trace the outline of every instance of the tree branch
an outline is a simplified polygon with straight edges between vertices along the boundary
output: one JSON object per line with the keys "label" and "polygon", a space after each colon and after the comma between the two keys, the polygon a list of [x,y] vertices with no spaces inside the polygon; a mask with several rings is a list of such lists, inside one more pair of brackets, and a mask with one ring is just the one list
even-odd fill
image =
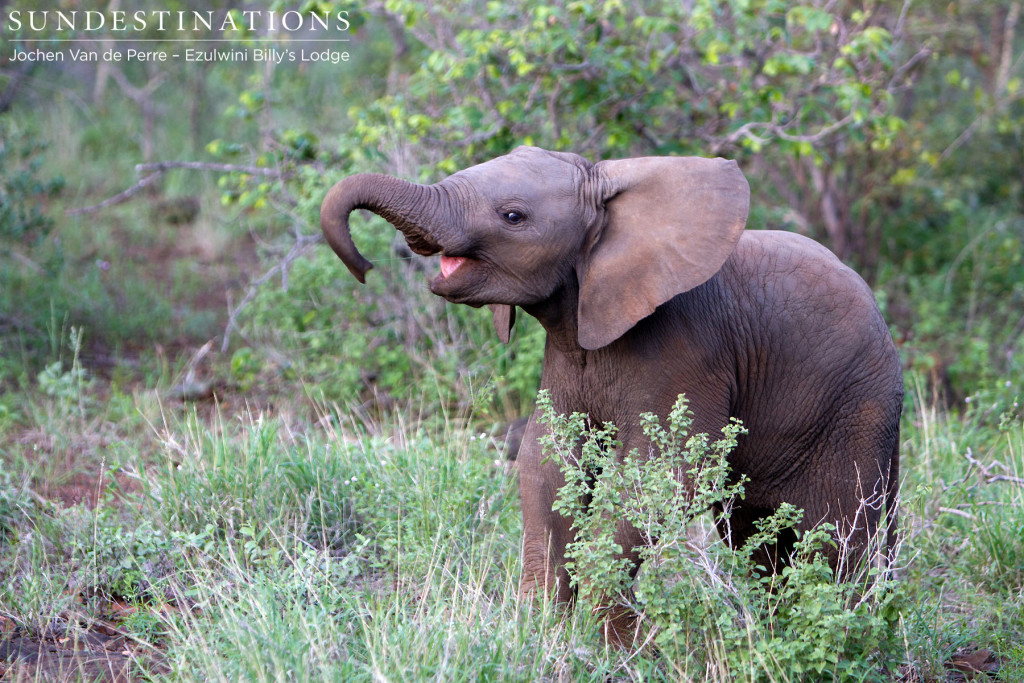
{"label": "tree branch", "polygon": [[225,327],[221,349],[222,354],[229,348],[231,334],[236,326],[238,315],[246,305],[252,301],[261,286],[275,276],[280,275],[285,283],[287,282],[287,273],[290,265],[312,247],[324,240],[322,233],[311,235],[297,235],[295,242],[283,259],[258,278],[250,282],[248,290],[242,300],[230,310],[228,322]]}
{"label": "tree branch", "polygon": [[164,172],[171,169],[182,168],[220,172],[237,172],[279,178],[284,176],[278,169],[269,168],[206,162],[166,161],[153,163],[137,164],[134,169],[138,175],[146,174],[137,183],[118,194],[94,205],[65,210],[65,215],[72,216],[94,213],[105,208],[122,203],[130,198],[160,178]]}
{"label": "tree branch", "polygon": [[1009,7],[1003,28],[1002,47],[999,65],[996,80],[996,94],[1000,93],[1005,90],[1009,79],[1013,57],[1013,48],[1016,24],[1019,19],[1021,11],[1021,4],[1020,0],[1015,0]]}
{"label": "tree branch", "polygon": [[70,216],[74,216],[94,213],[110,206],[116,205],[124,202],[140,191],[160,178],[163,173],[153,173],[141,179],[135,184],[122,192],[97,204],[93,205],[65,210],[65,215]]}
{"label": "tree branch", "polygon": [[139,164],[135,166],[136,173],[151,172],[163,172],[170,169],[183,168],[197,170],[205,170],[219,172],[239,172],[256,175],[279,178],[283,176],[282,172],[275,168],[206,162],[172,161]]}
{"label": "tree branch", "polygon": [[998,462],[994,462],[990,465],[986,465],[973,456],[972,450],[969,446],[964,454],[964,457],[970,465],[978,469],[985,483],[1006,482],[1024,486],[1024,478],[1010,475],[993,473],[992,468],[997,467],[1005,471],[1007,467]]}

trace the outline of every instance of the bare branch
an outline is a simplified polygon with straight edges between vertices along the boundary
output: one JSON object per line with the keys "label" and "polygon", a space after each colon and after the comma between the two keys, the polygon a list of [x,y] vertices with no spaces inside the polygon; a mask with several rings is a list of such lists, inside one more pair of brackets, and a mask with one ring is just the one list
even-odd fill
{"label": "bare branch", "polygon": [[260,277],[250,282],[248,290],[242,300],[230,310],[228,322],[225,327],[221,349],[222,354],[228,350],[230,342],[230,336],[236,325],[238,316],[244,307],[252,301],[261,286],[272,278],[279,275],[286,281],[288,269],[292,263],[312,247],[323,241],[323,234],[319,234],[297,236],[296,240],[287,254],[283,258]]}
{"label": "bare branch", "polygon": [[163,172],[170,169],[183,168],[197,170],[206,170],[218,172],[237,172],[272,177],[282,177],[283,173],[279,170],[274,168],[204,162],[174,161],[158,162],[135,165],[136,174],[140,174],[144,172]]}
{"label": "bare branch", "polygon": [[761,137],[753,133],[754,129],[771,129],[773,124],[762,122],[748,122],[724,138],[713,141],[713,151],[716,153],[723,149],[733,145],[745,138],[749,139],[760,145],[766,145],[770,140],[769,138]]}
{"label": "bare branch", "polygon": [[96,212],[105,208],[122,203],[127,200],[140,191],[160,178],[163,173],[153,173],[138,181],[137,183],[120,193],[97,204],[89,206],[70,209],[65,210],[65,215],[70,216],[82,215]]}
{"label": "bare branch", "polygon": [[1020,16],[1022,3],[1018,0],[1014,0],[1009,7],[1004,24],[1001,55],[996,80],[996,92],[1000,93],[1006,89],[1009,78],[1013,56],[1013,48],[1016,24]]}
{"label": "bare branch", "polygon": [[819,142],[835,132],[846,126],[854,120],[854,115],[851,113],[841,119],[823,128],[816,133],[808,135],[789,135],[780,127],[775,127],[774,134],[781,139],[793,142],[805,142],[812,143]]}
{"label": "bare branch", "polygon": [[939,512],[956,515],[970,520],[974,519],[973,515],[967,512],[958,509],[945,507],[938,507]]}
{"label": "bare branch", "polygon": [[[818,143],[850,124],[854,119],[855,114],[851,113],[811,134],[795,135],[785,132],[785,126],[769,122],[748,122],[727,136],[713,140],[713,149],[716,153],[735,144],[745,137],[760,145],[768,145],[773,137],[790,142]],[[755,134],[755,129],[764,131],[763,135]]]}
{"label": "bare branch", "polygon": [[1007,475],[994,475],[985,480],[989,483],[1000,482],[1008,482],[1024,486],[1024,478]]}
{"label": "bare branch", "polygon": [[898,87],[903,78],[915,67],[932,56],[933,50],[927,47],[923,47],[905,62],[895,70],[886,89],[891,91]]}
{"label": "bare branch", "polygon": [[1003,474],[996,474],[992,472],[993,467],[1004,471],[1008,468],[1001,463],[995,462],[987,465],[973,456],[972,450],[969,446],[963,456],[971,466],[978,469],[981,476],[986,484],[1001,482],[1007,482],[1019,485],[1024,486],[1024,478]]}
{"label": "bare branch", "polygon": [[37,274],[41,274],[45,272],[43,268],[34,261],[14,249],[9,253],[13,258],[32,270]]}
{"label": "bare branch", "polygon": [[112,68],[110,74],[126,96],[138,105],[142,106],[148,104],[149,100],[153,93],[162,83],[166,79],[166,74],[160,73],[150,78],[144,86],[136,86],[130,82],[124,72],[119,68]]}
{"label": "bare branch", "polygon": [[122,192],[94,205],[65,210],[65,215],[72,216],[87,214],[124,202],[160,178],[164,172],[171,169],[182,168],[220,172],[237,172],[279,178],[283,176],[282,172],[272,168],[204,162],[187,162],[166,161],[162,162],[139,164],[134,167],[138,176],[148,172],[135,184]]}

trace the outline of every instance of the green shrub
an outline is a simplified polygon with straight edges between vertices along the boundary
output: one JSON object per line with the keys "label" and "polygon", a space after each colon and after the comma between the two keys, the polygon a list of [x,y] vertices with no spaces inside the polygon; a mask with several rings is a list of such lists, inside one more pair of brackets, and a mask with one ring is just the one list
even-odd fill
{"label": "green shrub", "polygon": [[[644,434],[651,440],[654,456],[617,452],[614,424],[589,429],[584,415],[555,415],[549,396],[543,393],[538,402],[550,431],[543,444],[546,453],[558,459],[566,481],[554,509],[574,519],[578,539],[567,547],[568,566],[582,605],[601,611],[610,596],[637,613],[675,675],[688,679],[698,672],[713,671],[739,681],[802,680],[884,680],[884,668],[900,654],[895,630],[902,592],[878,570],[870,569],[866,583],[838,582],[821,549],[832,541],[832,526],[822,525],[802,534],[796,528],[803,512],[785,504],[741,547],[733,548],[705,529],[703,543],[693,540],[694,524],[712,504],[723,508],[717,524],[728,526],[732,500],[743,497],[745,477],[731,478],[727,458],[744,428],[735,420],[723,429],[723,437],[715,442],[706,434],[689,434],[693,416],[681,395],[663,427],[653,414],[641,417]],[[765,573],[753,560],[755,549],[788,529],[799,536],[792,562],[777,576]],[[637,549],[643,565],[634,580],[614,538],[616,523],[625,519],[642,533],[647,545]],[[581,444],[579,459],[574,455],[576,444]]]}
{"label": "green shrub", "polygon": [[[404,261],[392,253],[394,229],[376,220],[369,231],[353,226],[360,248],[380,267],[371,273],[365,286],[356,282],[328,249],[320,250],[312,259],[296,261],[289,275],[288,288],[263,287],[252,304],[249,336],[258,349],[270,348],[288,358],[309,385],[313,396],[345,405],[360,403],[382,396],[402,401],[434,394],[441,405],[464,408],[472,405],[497,412],[500,417],[521,415],[529,409],[539,381],[544,339],[543,328],[529,316],[520,314],[513,343],[504,346],[496,339],[488,310],[447,304],[427,290],[428,275],[423,260]],[[491,392],[490,405],[482,406],[478,394],[487,387],[493,387],[500,377],[501,393]],[[236,363],[252,374],[251,354],[241,355]]]}
{"label": "green shrub", "polygon": [[166,600],[165,590],[169,579],[187,566],[189,557],[200,551],[208,552],[214,548],[214,529],[212,524],[194,533],[166,530],[160,520],[141,518],[122,519],[114,507],[104,507],[96,511],[92,526],[81,531],[88,537],[78,539],[85,552],[80,571],[84,573],[82,584],[106,594],[118,596],[137,604]]}
{"label": "green shrub", "polygon": [[42,155],[46,147],[37,136],[29,131],[17,128],[7,121],[0,119],[0,241],[41,241],[53,226],[53,221],[45,212],[45,200],[56,195],[64,187],[64,179],[58,176],[44,179],[39,177]]}
{"label": "green shrub", "polygon": [[0,548],[16,537],[20,528],[31,522],[33,517],[40,512],[40,501],[32,495],[26,484],[16,482],[12,474],[4,469],[0,469]]}

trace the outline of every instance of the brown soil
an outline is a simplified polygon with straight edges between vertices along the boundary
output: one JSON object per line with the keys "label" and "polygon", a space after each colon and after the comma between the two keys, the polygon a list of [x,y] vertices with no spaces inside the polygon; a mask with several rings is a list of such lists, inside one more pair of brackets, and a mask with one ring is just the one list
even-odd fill
{"label": "brown soil", "polygon": [[0,617],[0,627],[5,627],[0,638],[0,681],[22,682],[35,681],[106,681],[117,683],[140,679],[140,674],[146,671],[153,673],[163,670],[158,650],[129,636],[110,621],[94,619],[69,624],[66,617],[57,618],[38,635],[30,635],[24,629],[16,628],[7,617]]}

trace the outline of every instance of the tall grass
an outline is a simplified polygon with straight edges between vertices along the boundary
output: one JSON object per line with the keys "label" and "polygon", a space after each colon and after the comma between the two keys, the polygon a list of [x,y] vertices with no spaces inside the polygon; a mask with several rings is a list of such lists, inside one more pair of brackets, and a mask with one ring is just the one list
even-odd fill
{"label": "tall grass", "polygon": [[[135,657],[154,680],[612,680],[779,681],[818,680],[799,667],[831,657],[859,664],[865,679],[935,680],[965,653],[986,648],[998,653],[999,676],[1009,682],[1024,671],[1024,483],[1024,420],[1013,392],[979,393],[958,413],[936,408],[922,384],[913,382],[903,427],[903,542],[895,573],[900,600],[857,604],[811,561],[760,610],[752,597],[752,573],[729,571],[728,554],[705,518],[677,542],[686,571],[668,575],[657,560],[639,576],[665,615],[680,615],[678,638],[634,652],[609,648],[593,611],[518,600],[520,518],[514,465],[504,460],[502,447],[462,415],[437,417],[435,396],[424,397],[422,411],[399,408],[375,413],[302,399],[269,410],[181,408],[151,389],[120,396],[81,371],[70,343],[67,365],[56,366],[20,408],[35,423],[35,442],[6,443],[0,483],[0,614],[29,638],[82,638],[96,615],[110,614],[111,604],[131,607],[116,623],[136,642]],[[35,492],[46,479],[58,478],[68,462],[92,477],[95,505],[60,506]],[[886,612],[885,652],[871,652],[879,609]],[[723,646],[722,633],[747,640]],[[836,667],[824,680],[845,680]]]}
{"label": "tall grass", "polygon": [[1002,391],[994,401],[991,392],[978,392],[957,413],[941,409],[931,401],[921,382],[912,382],[914,407],[904,425],[903,471],[906,477],[903,485],[905,542],[900,576],[912,594],[905,620],[908,659],[923,681],[946,675],[947,665],[962,653],[984,648],[999,652],[999,680],[1020,680],[1024,672],[1024,480],[1021,476],[1024,442],[1024,422],[1017,397]]}
{"label": "tall grass", "polygon": [[333,412],[326,433],[298,434],[269,419],[248,415],[216,434],[190,417],[180,431],[167,429],[164,438],[167,467],[155,475],[146,493],[152,514],[176,529],[202,535],[202,548],[193,548],[161,590],[176,607],[162,623],[163,638],[168,641],[167,664],[183,680],[232,680],[538,680],[556,671],[573,671],[573,677],[601,679],[613,664],[590,663],[595,631],[586,614],[569,618],[548,601],[532,607],[517,600],[519,517],[513,479],[495,444],[473,432],[449,427],[434,435],[361,424],[343,430],[344,416]]}

